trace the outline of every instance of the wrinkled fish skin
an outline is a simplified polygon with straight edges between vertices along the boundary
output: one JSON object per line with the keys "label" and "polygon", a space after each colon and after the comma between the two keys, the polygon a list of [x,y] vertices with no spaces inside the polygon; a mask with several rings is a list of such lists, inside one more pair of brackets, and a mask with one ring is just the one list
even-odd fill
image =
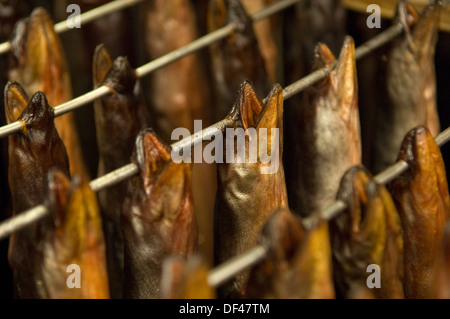
{"label": "wrinkled fish skin", "polygon": [[[288,185],[289,199],[292,210],[304,216],[318,210],[322,210],[334,202],[341,178],[347,169],[361,162],[361,149],[359,115],[357,100],[357,83],[354,42],[351,37],[346,37],[336,68],[330,71],[330,76],[323,81],[309,88],[305,93],[297,115],[297,123],[296,142],[292,147],[294,154],[288,163],[289,175]],[[319,44],[316,49],[316,67],[330,66],[336,59],[324,44]]]}
{"label": "wrinkled fish skin", "polygon": [[[47,195],[47,174],[51,168],[57,167],[69,177],[69,170],[68,157],[64,146],[54,126],[54,116],[53,109],[48,105],[45,95],[41,92],[35,93],[29,103],[24,91],[17,82],[9,82],[5,88],[5,107],[7,122],[10,123],[19,120],[25,124],[27,128],[20,132],[10,135],[8,149],[9,156],[8,179],[11,192],[14,215],[44,203]],[[9,262],[14,274],[15,296],[19,298],[38,298],[37,283],[34,279],[37,262],[37,253],[39,246],[35,239],[41,238],[48,228],[49,221],[47,217],[25,229],[14,233],[10,238],[8,257]]]}
{"label": "wrinkled fish skin", "polygon": [[[52,212],[54,222],[53,226],[43,239],[42,260],[40,267],[42,275],[42,283],[39,287],[41,298],[62,299],[104,299],[109,298],[109,291],[106,264],[105,245],[102,227],[101,217],[95,193],[91,189],[88,182],[77,178],[70,182],[64,173],[53,169],[49,174],[49,208]],[[68,288],[68,281],[74,283],[68,277],[72,274],[67,268],[71,265],[79,265],[80,283],[80,288]]]}
{"label": "wrinkled fish skin", "polygon": [[[376,112],[377,116],[375,120],[377,128],[374,133],[374,149],[372,153],[372,172],[377,173],[394,163],[404,137],[408,131],[419,125],[427,126],[434,137],[440,132],[439,116],[437,112],[436,99],[435,52],[436,45],[438,38],[440,14],[442,7],[442,1],[434,1],[427,5],[419,17],[408,1],[400,1],[396,20],[401,22],[406,30],[404,35],[393,42],[393,46],[387,58],[385,87],[387,92],[379,92],[386,94],[378,104],[379,108]],[[408,25],[408,21],[414,21],[412,31]]]}
{"label": "wrinkled fish skin", "polygon": [[161,284],[161,299],[215,299],[215,292],[214,288],[210,287],[207,282],[209,268],[204,259],[198,255],[195,255],[186,259],[186,258],[179,256],[170,256],[164,261],[163,266]]}
{"label": "wrinkled fish skin", "polygon": [[406,161],[409,165],[409,170],[393,181],[389,186],[390,191],[395,202],[401,218],[404,236],[404,289],[406,298],[416,298],[421,299],[437,297],[438,285],[435,279],[437,271],[439,257],[441,253],[445,227],[450,215],[450,199],[445,167],[440,150],[429,130],[423,126],[419,126],[407,133],[402,144],[398,159]]}
{"label": "wrinkled fish skin", "polygon": [[172,254],[187,256],[195,252],[197,244],[197,229],[193,208],[191,186],[191,164],[186,163],[176,164],[170,160],[170,147],[162,143],[151,130],[145,130],[138,135],[136,146],[132,161],[139,167],[140,175],[130,180],[128,194],[124,204],[121,220],[124,242],[124,298],[160,298],[160,282],[163,259]]}
{"label": "wrinkled fish skin", "polygon": [[[132,154],[134,142],[139,132],[147,126],[148,120],[147,110],[142,93],[142,89],[134,71],[125,57],[119,57],[112,61],[108,52],[103,45],[99,45],[94,54],[93,72],[95,89],[103,84],[113,89],[112,93],[94,102],[97,142],[99,153],[99,162],[98,175],[102,176],[129,163]],[[122,294],[123,268],[123,242],[120,221],[121,207],[126,195],[127,182],[125,181],[119,184],[99,192],[99,202],[102,212],[107,250],[111,297],[120,298]]]}
{"label": "wrinkled fish skin", "polygon": [[[151,94],[150,99],[157,130],[165,142],[171,142],[171,134],[174,129],[181,127],[193,130],[193,120],[203,120],[209,123],[210,98],[207,78],[201,62],[199,54],[192,54],[155,72],[151,76],[150,90]],[[194,11],[190,0],[159,0],[147,2],[146,7],[146,45],[147,53],[150,59],[155,59],[170,52],[188,44],[197,39],[198,35]]]}
{"label": "wrinkled fish skin", "polygon": [[269,248],[269,253],[267,258],[253,268],[250,275],[246,297],[253,299],[265,298],[274,299],[325,299],[334,298],[334,294],[331,251],[328,235],[328,228],[326,223],[320,223],[309,230],[304,229],[299,218],[286,209],[281,209],[271,215],[263,229],[259,242]]}
{"label": "wrinkled fish skin", "polygon": [[261,96],[270,90],[270,83],[267,72],[265,68],[264,60],[259,49],[257,39],[254,33],[252,19],[247,15],[239,0],[211,0],[209,5],[208,14],[208,26],[209,32],[216,30],[230,23],[236,23],[240,26],[239,30],[235,32],[229,37],[210,46],[210,53],[212,62],[216,94],[215,119],[219,120],[226,116],[235,101],[235,95],[244,81],[251,81],[255,88],[257,94]]}
{"label": "wrinkled fish skin", "polygon": [[[234,163],[226,163],[226,143],[224,142],[224,163],[218,165],[218,187],[214,225],[215,264],[219,264],[246,251],[255,245],[262,228],[267,219],[274,210],[288,205],[284,174],[284,170],[280,160],[277,172],[272,174],[262,174],[262,168],[270,164],[263,164],[259,155],[256,163],[250,163],[247,155],[244,163],[238,163],[236,155],[239,151],[237,142],[234,146]],[[237,125],[245,130],[255,127],[258,140],[264,138],[260,133],[260,128],[267,128],[267,139],[271,144],[276,143],[279,150],[279,159],[282,155],[282,131],[283,103],[282,90],[279,85],[275,85],[264,104],[259,100],[251,84],[246,82],[242,85],[239,97],[229,116],[237,121]],[[249,272],[245,271],[235,277],[235,279],[220,288],[220,297],[239,297],[244,295]],[[272,141],[271,136],[273,128],[280,128],[278,141]],[[245,139],[245,150],[249,151],[249,140]]]}
{"label": "wrinkled fish skin", "polygon": [[373,290],[373,297],[384,299],[404,299],[403,286],[403,245],[401,221],[393,201],[385,186],[376,184],[368,171],[364,167],[356,166],[346,172],[342,179],[337,198],[341,200],[347,204],[348,209],[330,221],[330,235],[333,249],[334,275],[337,293],[342,297],[347,298],[353,297],[364,286],[369,275],[367,271],[368,266],[374,264],[380,267],[381,287]]}
{"label": "wrinkled fish skin", "polygon": [[[10,80],[18,81],[29,95],[33,94],[38,91],[44,92],[50,105],[54,107],[66,102],[72,98],[72,91],[68,68],[61,43],[59,37],[54,30],[54,25],[48,13],[42,8],[35,8],[28,19],[19,21],[17,24],[11,41],[12,45],[11,64],[8,76]],[[87,171],[85,167],[80,143],[75,125],[74,113],[69,113],[55,119],[55,125],[66,147],[69,158],[71,174],[78,173],[87,176]]]}

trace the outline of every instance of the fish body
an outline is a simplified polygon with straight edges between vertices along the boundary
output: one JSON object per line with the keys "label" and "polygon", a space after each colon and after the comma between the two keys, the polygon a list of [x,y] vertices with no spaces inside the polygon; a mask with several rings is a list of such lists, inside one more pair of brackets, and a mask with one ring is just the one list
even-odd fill
{"label": "fish body", "polygon": [[[218,164],[218,188],[214,223],[215,263],[219,264],[250,249],[255,245],[264,224],[273,211],[278,208],[287,207],[287,196],[282,163],[278,161],[276,171],[269,174],[263,174],[264,169],[271,165],[263,162],[259,153],[255,162],[250,162],[250,156],[246,156],[244,161],[240,162],[237,154],[243,154],[244,148],[247,155],[251,153],[250,141],[247,137],[244,144],[235,143],[232,161],[227,155],[226,144],[224,141],[224,163]],[[229,116],[237,121],[235,126],[245,131],[251,128],[256,129],[256,138],[259,142],[270,143],[272,150],[278,149],[278,158],[282,157],[282,131],[283,103],[282,90],[279,85],[275,85],[264,103],[259,100],[251,84],[246,82],[242,85],[239,97]],[[237,275],[235,279],[221,287],[220,297],[238,297],[244,295],[248,278],[249,270]],[[275,139],[272,131],[279,128],[279,136]],[[267,135],[263,136],[261,129],[267,129]]]}
{"label": "fish body", "polygon": [[[10,69],[8,73],[9,80],[17,81],[24,89],[27,94],[31,95],[38,91],[44,92],[51,106],[55,107],[68,101],[72,98],[72,91],[69,70],[58,34],[54,30],[54,24],[49,15],[43,8],[38,7],[33,11],[28,19],[21,20],[17,23],[11,40],[12,46]],[[76,127],[74,113],[68,113],[55,119],[55,125],[66,147],[69,157],[71,174],[76,173],[88,175],[82,154],[82,150]]]}
{"label": "fish body", "polygon": [[288,165],[289,177],[288,184],[289,200],[292,210],[303,216],[322,210],[333,203],[342,177],[347,169],[361,162],[361,146],[359,116],[357,98],[358,92],[354,43],[351,38],[347,36],[335,69],[331,71],[332,65],[336,60],[325,44],[319,44],[316,49],[316,67],[330,67],[330,75],[323,81],[314,85],[305,91],[302,102],[296,115],[297,127],[291,158]]}
{"label": "fish body", "polygon": [[405,297],[409,299],[416,298],[420,299],[437,298],[438,292],[438,284],[435,279],[438,269],[438,260],[441,255],[445,229],[450,214],[450,199],[445,167],[440,150],[429,130],[423,126],[418,126],[408,132],[404,139],[397,160],[405,160],[409,165],[409,169],[399,177],[390,183],[389,188],[401,218],[404,241],[404,285]]}
{"label": "fish body", "polygon": [[193,254],[197,248],[197,226],[193,208],[191,184],[191,164],[187,163],[176,164],[170,160],[171,148],[159,140],[153,131],[145,130],[140,133],[137,138],[133,161],[139,168],[139,176],[132,178],[129,182],[128,194],[124,204],[121,219],[124,243],[124,298],[160,298],[160,284],[163,260],[172,254],[186,256]]}
{"label": "fish body", "polygon": [[399,1],[396,20],[404,25],[405,30],[404,35],[395,40],[387,57],[385,85],[385,90],[379,93],[383,100],[379,101],[376,113],[371,167],[373,172],[377,173],[394,163],[404,137],[410,130],[419,125],[425,125],[435,137],[440,131],[439,116],[437,112],[436,99],[435,50],[438,38],[440,14],[442,9],[442,1],[432,1],[425,7],[423,12],[419,15],[408,1]]}

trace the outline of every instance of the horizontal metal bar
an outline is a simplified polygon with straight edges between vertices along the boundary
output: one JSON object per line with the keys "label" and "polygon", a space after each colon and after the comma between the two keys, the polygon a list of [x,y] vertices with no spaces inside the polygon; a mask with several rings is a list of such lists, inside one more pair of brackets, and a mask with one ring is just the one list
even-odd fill
{"label": "horizontal metal bar", "polygon": [[54,108],[55,117],[58,117],[62,115],[70,112],[80,107],[88,104],[93,102],[98,99],[107,95],[113,92],[113,90],[106,86],[100,86],[100,87],[82,95],[76,98],[62,104]]}
{"label": "horizontal metal bar", "polygon": [[4,221],[0,225],[0,240],[1,240],[11,235],[12,233],[36,222],[48,214],[47,208],[43,205],[40,205],[33,208],[15,216]]}
{"label": "horizontal metal bar", "polygon": [[3,138],[8,136],[9,135],[19,132],[24,124],[25,123],[18,121],[14,121],[16,122],[13,122],[4,126],[0,127],[0,138]]}

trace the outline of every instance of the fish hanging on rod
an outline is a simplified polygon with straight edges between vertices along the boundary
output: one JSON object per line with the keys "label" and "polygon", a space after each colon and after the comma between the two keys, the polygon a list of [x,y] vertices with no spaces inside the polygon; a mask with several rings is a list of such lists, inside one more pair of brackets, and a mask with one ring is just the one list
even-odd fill
{"label": "fish hanging on rod", "polygon": [[[315,211],[321,211],[333,203],[343,174],[351,167],[361,163],[361,147],[358,105],[358,88],[356,72],[355,51],[353,39],[349,36],[345,39],[338,61],[325,44],[317,44],[316,53],[315,69],[326,67],[330,70],[330,75],[324,80],[307,89],[304,93],[302,103],[298,106],[296,114],[296,126],[287,129],[294,137],[287,146],[291,151],[291,155],[286,157],[289,202],[292,210],[304,217]],[[333,71],[332,63],[338,63]]]}
{"label": "fish hanging on rod", "polygon": [[431,132],[423,126],[419,126],[408,132],[404,139],[397,159],[408,163],[409,169],[399,177],[389,184],[389,188],[401,218],[404,242],[404,287],[405,297],[409,299],[418,299],[437,298],[439,286],[436,275],[438,270],[439,260],[441,254],[445,228],[450,216],[450,199],[444,162],[439,148],[435,141]]}
{"label": "fish hanging on rod", "polygon": [[[39,7],[33,10],[29,18],[21,20],[16,24],[11,41],[12,45],[11,59],[8,75],[9,79],[16,81],[23,87],[26,93],[30,95],[40,90],[45,93],[50,105],[54,107],[72,99],[72,91],[69,71],[64,52],[58,35],[54,30],[54,23],[45,9]],[[70,162],[70,169],[72,174],[76,173],[88,176],[85,164],[76,126],[74,113],[69,113],[55,119],[55,125],[66,147]]]}
{"label": "fish hanging on rod", "polygon": [[[230,111],[229,117],[235,121],[236,128],[244,131],[255,130],[254,134],[248,138],[241,136],[235,144],[234,139],[224,133],[223,158],[222,163],[218,163],[218,186],[214,224],[215,264],[219,264],[246,251],[254,246],[265,222],[274,210],[288,205],[283,166],[281,162],[283,137],[283,101],[282,90],[279,85],[275,85],[264,102],[259,100],[252,85],[247,82],[243,82],[235,107]],[[245,271],[236,276],[233,280],[220,287],[218,294],[220,298],[231,297],[239,297],[245,294],[249,271]],[[261,149],[266,143],[266,155]],[[229,142],[233,142],[230,147],[226,146]],[[267,155],[271,156],[268,161]],[[254,145],[259,145],[259,149]]]}
{"label": "fish hanging on rod", "polygon": [[235,100],[236,94],[244,80],[252,82],[257,94],[261,96],[270,90],[270,82],[263,57],[259,49],[258,42],[253,27],[253,22],[246,12],[239,0],[211,0],[208,9],[208,31],[211,32],[231,23],[236,23],[240,26],[239,30],[234,32],[231,36],[210,46],[210,52],[215,89],[214,120],[220,120],[227,115]]}
{"label": "fish hanging on rod", "polygon": [[105,299],[109,298],[107,263],[105,249],[105,244],[102,227],[102,222],[96,195],[90,187],[88,182],[77,176],[71,181],[61,171],[54,169],[49,174],[49,198],[47,207],[51,212],[53,221],[52,226],[39,240],[41,248],[41,260],[39,271],[42,281],[39,286],[39,297],[47,299]]}
{"label": "fish hanging on rod", "polygon": [[[102,176],[129,163],[132,154],[134,142],[139,132],[149,126],[149,117],[140,82],[137,78],[134,70],[126,57],[118,57],[113,61],[108,51],[104,45],[98,45],[95,51],[93,62],[93,76],[94,88],[106,85],[112,89],[112,93],[94,102],[95,123],[98,149],[99,153],[98,176]],[[122,297],[123,265],[123,243],[120,219],[122,204],[126,196],[127,182],[125,181],[99,192],[98,196],[103,218],[104,233],[106,242],[110,285],[112,298],[118,298]]]}
{"label": "fish hanging on rod", "polygon": [[384,89],[379,92],[380,99],[377,104],[374,121],[374,132],[372,149],[371,169],[374,173],[378,173],[394,163],[399,149],[403,139],[410,129],[419,125],[425,125],[435,137],[440,131],[440,125],[436,102],[435,48],[438,40],[439,24],[442,7],[442,1],[431,1],[419,15],[408,0],[399,0],[395,22],[404,25],[404,35],[394,40],[385,64],[386,74],[384,81]]}
{"label": "fish hanging on rod", "polygon": [[[68,156],[64,145],[54,125],[54,111],[49,105],[45,96],[42,92],[35,93],[30,101],[22,87],[17,82],[9,82],[4,90],[6,119],[8,123],[19,121],[25,125],[21,131],[8,137],[8,147],[9,161],[8,174],[9,188],[11,192],[13,211],[13,216],[43,203],[47,197],[47,178],[49,171],[53,168],[57,168],[70,177]],[[9,263],[14,275],[14,296],[18,298],[39,298],[38,290],[41,279],[35,277],[38,265],[38,258],[41,253],[39,241],[49,228],[51,223],[48,216],[26,228],[15,233],[10,237],[8,256]]]}
{"label": "fish hanging on rod", "polygon": [[376,183],[370,173],[364,167],[356,166],[347,171],[342,179],[337,198],[346,203],[348,208],[342,213],[329,222],[333,256],[333,268],[337,294],[342,298],[356,297],[353,293],[365,285],[370,275],[368,271],[370,265],[378,265],[380,278],[372,292],[374,298],[385,299],[404,299],[403,284],[403,248],[402,227],[399,215],[390,194],[384,186]]}
{"label": "fish hanging on rod", "polygon": [[323,222],[319,222],[309,230],[305,230],[301,223],[301,219],[286,209],[280,209],[272,214],[265,225],[259,240],[260,244],[269,247],[269,254],[265,259],[252,268],[247,286],[246,297],[252,299],[329,299],[335,297],[332,266],[331,249],[329,240],[328,229]]}
{"label": "fish hanging on rod", "polygon": [[139,168],[139,174],[129,180],[127,197],[124,203],[121,221],[124,243],[124,298],[152,299],[161,297],[160,286],[162,265],[165,258],[171,255],[176,254],[186,257],[196,252],[197,246],[197,227],[193,207],[191,183],[192,166],[188,163],[177,164],[171,161],[171,148],[162,142],[151,129],[143,131],[138,135],[132,160]]}

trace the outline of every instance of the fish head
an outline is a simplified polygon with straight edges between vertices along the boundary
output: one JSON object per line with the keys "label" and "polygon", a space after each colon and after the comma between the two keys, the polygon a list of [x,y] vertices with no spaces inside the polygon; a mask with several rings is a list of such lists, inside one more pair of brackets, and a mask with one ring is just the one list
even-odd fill
{"label": "fish head", "polygon": [[28,105],[28,98],[24,90],[20,84],[14,81],[9,81],[5,87],[4,92],[4,97],[5,111],[6,119],[8,124],[17,121]]}
{"label": "fish head", "polygon": [[35,129],[32,131],[40,132],[53,133],[55,129],[54,126],[54,121],[55,117],[53,108],[49,105],[46,96],[43,92],[37,91],[32,97],[27,107],[23,112],[19,118],[26,126],[28,133],[31,129]]}
{"label": "fish head", "polygon": [[127,57],[117,57],[113,62],[104,80],[104,84],[112,88],[116,91],[121,94],[125,94],[128,92],[132,92],[137,80],[137,77],[135,71],[131,66]]}

